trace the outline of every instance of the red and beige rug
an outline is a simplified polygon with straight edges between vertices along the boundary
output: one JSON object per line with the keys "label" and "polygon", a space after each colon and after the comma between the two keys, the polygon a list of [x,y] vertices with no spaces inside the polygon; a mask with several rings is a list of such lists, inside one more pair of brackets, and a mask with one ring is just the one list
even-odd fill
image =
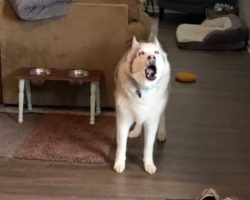
{"label": "red and beige rug", "polygon": [[40,123],[35,127],[32,133],[17,150],[13,157],[25,159],[34,159],[38,160],[55,161],[77,162],[84,163],[100,163],[105,162],[108,156],[115,137],[115,117],[109,116],[97,116],[95,125],[89,125],[89,116],[70,115],[50,114],[44,116]]}

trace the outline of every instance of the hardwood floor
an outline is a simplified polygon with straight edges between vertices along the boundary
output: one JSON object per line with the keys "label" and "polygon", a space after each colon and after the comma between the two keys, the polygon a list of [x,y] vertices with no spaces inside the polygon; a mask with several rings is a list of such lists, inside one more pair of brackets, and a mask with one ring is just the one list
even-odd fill
{"label": "hardwood floor", "polygon": [[[248,200],[250,195],[250,110],[250,55],[245,51],[191,51],[176,49],[174,33],[176,25],[174,21],[166,19],[160,24],[159,37],[167,51],[172,65],[172,74],[170,99],[167,110],[168,141],[164,144],[155,144],[155,159],[158,170],[156,174],[152,176],[147,175],[142,168],[142,154],[143,138],[130,139],[128,143],[127,168],[123,174],[118,175],[112,170],[112,166],[114,157],[113,152],[109,157],[109,163],[100,165],[84,165],[20,160],[5,158],[0,158],[0,199],[7,200],[56,199],[60,200],[93,199],[165,199],[169,198],[182,199],[193,199],[204,189],[208,187],[214,187],[223,199],[227,196],[235,195],[244,200]],[[174,77],[175,72],[184,70],[196,73],[198,77],[197,83],[191,84],[183,84],[175,82]]]}

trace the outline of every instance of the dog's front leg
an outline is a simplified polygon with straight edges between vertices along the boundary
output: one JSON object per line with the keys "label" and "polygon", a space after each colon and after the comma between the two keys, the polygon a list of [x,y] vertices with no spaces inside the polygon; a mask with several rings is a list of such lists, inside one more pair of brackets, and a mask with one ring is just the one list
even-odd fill
{"label": "dog's front leg", "polygon": [[144,143],[144,159],[143,157],[145,171],[149,173],[150,174],[154,174],[156,171],[157,170],[154,164],[153,157],[153,149],[156,135],[159,123],[160,116],[155,116],[148,119],[147,120],[144,125],[145,140]]}
{"label": "dog's front leg", "polygon": [[125,112],[117,109],[117,118],[116,116],[117,122],[117,145],[116,156],[115,160],[114,169],[117,173],[121,173],[124,171],[125,167],[126,153],[127,141],[129,130],[130,127],[133,122],[132,118],[128,112]]}

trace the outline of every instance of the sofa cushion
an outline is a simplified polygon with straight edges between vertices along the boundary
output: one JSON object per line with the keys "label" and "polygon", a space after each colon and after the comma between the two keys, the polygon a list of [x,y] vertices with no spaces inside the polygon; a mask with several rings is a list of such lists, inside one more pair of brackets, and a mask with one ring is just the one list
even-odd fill
{"label": "sofa cushion", "polygon": [[111,4],[126,4],[128,7],[129,17],[129,21],[138,21],[139,19],[140,6],[141,4],[139,0],[74,0],[74,2],[89,3],[94,3]]}

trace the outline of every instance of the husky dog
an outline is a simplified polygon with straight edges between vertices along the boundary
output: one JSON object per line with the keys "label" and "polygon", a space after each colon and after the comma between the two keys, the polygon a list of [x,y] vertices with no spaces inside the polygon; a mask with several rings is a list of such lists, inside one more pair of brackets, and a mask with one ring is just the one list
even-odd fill
{"label": "husky dog", "polygon": [[[120,61],[117,67],[115,76],[116,84],[115,97],[117,121],[117,146],[114,170],[118,173],[122,173],[125,168],[127,138],[129,137],[134,138],[139,136],[142,131],[142,127],[144,130],[144,152],[143,159],[145,171],[153,175],[156,171],[153,159],[153,148],[156,135],[159,141],[166,141],[165,113],[165,109],[168,97],[168,86],[170,79],[170,65],[167,58],[167,54],[164,52],[156,37],[152,43],[139,43],[134,36],[131,48]],[[129,132],[130,128],[135,123],[134,129]]]}

